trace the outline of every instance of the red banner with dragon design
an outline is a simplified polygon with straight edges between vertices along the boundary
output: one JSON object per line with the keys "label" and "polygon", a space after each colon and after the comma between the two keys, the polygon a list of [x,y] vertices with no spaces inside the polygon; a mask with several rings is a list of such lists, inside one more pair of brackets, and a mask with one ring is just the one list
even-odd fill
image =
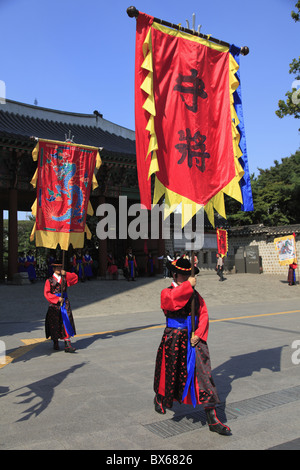
{"label": "red banner with dragon design", "polygon": [[84,244],[84,232],[90,238],[90,233],[86,223],[86,216],[93,213],[89,200],[91,189],[96,187],[97,183],[94,173],[95,168],[99,168],[101,164],[99,149],[94,147],[82,146],[67,142],[61,142],[40,140],[33,152],[33,159],[38,161],[38,167],[32,183],[37,189],[37,198],[33,207],[32,211],[36,218],[35,226],[31,237],[32,241],[35,237],[36,245],[55,249],[59,243],[63,250],[67,250],[70,244],[75,248],[82,248]]}

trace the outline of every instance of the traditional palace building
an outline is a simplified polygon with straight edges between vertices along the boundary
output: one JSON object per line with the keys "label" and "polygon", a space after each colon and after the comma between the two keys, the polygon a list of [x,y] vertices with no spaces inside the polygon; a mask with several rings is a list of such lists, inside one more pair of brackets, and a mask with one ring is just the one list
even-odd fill
{"label": "traditional palace building", "polygon": [[[97,174],[98,188],[92,192],[90,199],[95,213],[98,205],[106,202],[114,205],[118,211],[118,196],[127,196],[128,205],[139,202],[139,195],[136,164],[135,145],[135,132],[105,120],[97,110],[92,114],[81,114],[59,111],[21,103],[9,100],[4,104],[0,104],[0,207],[1,211],[0,224],[1,239],[3,239],[3,211],[7,210],[9,214],[9,233],[8,280],[12,280],[17,270],[18,244],[17,225],[17,211],[31,211],[31,207],[36,197],[36,191],[30,183],[36,169],[36,163],[32,158],[32,151],[36,143],[34,137],[52,140],[64,141],[72,136],[74,143],[102,148],[101,153],[102,164]],[[103,276],[106,270],[107,258],[107,250],[113,250],[116,258],[125,255],[127,247],[131,246],[141,258],[139,262],[144,264],[144,240],[99,240],[99,273]],[[155,256],[164,254],[164,245],[163,240],[148,240],[148,248]],[[0,255],[0,278],[4,280],[3,257],[3,247],[1,242]]]}

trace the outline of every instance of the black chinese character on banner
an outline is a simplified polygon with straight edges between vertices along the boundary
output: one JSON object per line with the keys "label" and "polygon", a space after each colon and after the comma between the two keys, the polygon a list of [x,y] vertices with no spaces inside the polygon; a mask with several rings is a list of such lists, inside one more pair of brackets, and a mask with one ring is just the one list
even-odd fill
{"label": "black chinese character on banner", "polygon": [[[192,105],[187,104],[183,95],[180,95],[187,109],[195,113],[198,109],[198,105],[197,101],[199,97],[203,99],[207,98],[207,94],[204,90],[205,86],[204,82],[197,76],[198,74],[197,70],[191,68],[191,75],[184,75],[180,74],[176,80],[177,85],[174,86],[174,90],[178,91],[183,94],[192,94]],[[183,83],[192,84],[192,86],[184,86]]]}
{"label": "black chinese character on banner", "polygon": [[190,129],[186,129],[186,134],[183,130],[178,131],[180,141],[186,141],[186,143],[181,143],[174,146],[183,156],[178,160],[177,164],[182,164],[187,157],[187,163],[189,168],[192,168],[193,164],[193,160],[195,159],[195,165],[201,172],[205,172],[205,159],[210,159],[210,154],[205,151],[205,144],[206,136],[202,135],[198,130],[192,138]]}

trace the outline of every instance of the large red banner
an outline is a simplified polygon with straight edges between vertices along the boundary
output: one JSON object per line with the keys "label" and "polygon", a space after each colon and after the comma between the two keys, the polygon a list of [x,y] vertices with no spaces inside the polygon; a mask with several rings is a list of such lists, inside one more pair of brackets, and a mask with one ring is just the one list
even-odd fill
{"label": "large red banner", "polygon": [[232,58],[227,48],[208,45],[198,38],[181,33],[156,24],[150,16],[140,13],[137,19],[136,46],[136,74],[135,101],[137,158],[141,203],[150,209],[151,199],[150,174],[156,173],[156,183],[165,193],[178,195],[183,199],[205,206],[237,177],[241,178],[243,172],[238,163],[238,155],[234,147],[232,94],[235,80],[232,71]]}

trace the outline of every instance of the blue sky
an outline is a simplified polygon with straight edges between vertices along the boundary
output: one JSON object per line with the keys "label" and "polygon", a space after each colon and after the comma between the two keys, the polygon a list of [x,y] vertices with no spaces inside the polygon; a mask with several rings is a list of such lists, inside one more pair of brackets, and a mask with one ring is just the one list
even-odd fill
{"label": "blue sky", "polygon": [[251,54],[241,58],[241,73],[243,105],[250,172],[258,174],[257,168],[270,168],[274,161],[292,155],[300,146],[299,128],[300,122],[292,117],[280,119],[275,115],[279,98],[283,100],[286,91],[291,90],[294,77],[288,73],[290,61],[299,56],[300,23],[295,23],[290,14],[297,0],[215,0],[208,2],[192,0],[179,1],[175,0],[113,0],[0,0],[0,16],[1,20],[0,37],[1,45],[0,78],[6,85],[6,98],[30,104],[37,100],[39,106],[67,111],[92,114],[96,108],[107,120],[134,130],[134,72],[135,20],[127,17],[126,8],[133,4],[139,10],[159,18],[186,26],[186,18],[192,25],[192,13],[196,14],[196,27],[201,24],[201,32],[240,46],[248,45]]}

